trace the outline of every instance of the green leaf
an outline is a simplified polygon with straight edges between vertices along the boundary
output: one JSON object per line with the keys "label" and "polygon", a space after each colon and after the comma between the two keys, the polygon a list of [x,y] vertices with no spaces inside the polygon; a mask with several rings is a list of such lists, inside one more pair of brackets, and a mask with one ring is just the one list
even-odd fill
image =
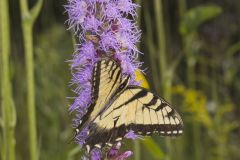
{"label": "green leaf", "polygon": [[74,148],[70,151],[69,151],[67,160],[74,160],[76,155],[81,151],[81,150],[80,146],[77,146]]}
{"label": "green leaf", "polygon": [[185,13],[181,22],[179,30],[182,35],[186,35],[192,33],[197,30],[198,27],[205,22],[216,17],[220,14],[222,13],[222,8],[216,5],[208,5],[206,6],[199,6],[191,9]]}
{"label": "green leaf", "polygon": [[240,52],[240,42],[238,42],[236,43],[229,47],[229,48],[226,53],[227,55],[227,56],[231,57],[235,55],[234,54],[238,53],[239,50]]}
{"label": "green leaf", "polygon": [[161,150],[160,145],[159,147],[152,138],[145,138],[147,139],[143,139],[145,140],[141,142],[143,143],[145,147],[152,156],[154,156],[155,159],[164,158],[165,156],[164,152]]}

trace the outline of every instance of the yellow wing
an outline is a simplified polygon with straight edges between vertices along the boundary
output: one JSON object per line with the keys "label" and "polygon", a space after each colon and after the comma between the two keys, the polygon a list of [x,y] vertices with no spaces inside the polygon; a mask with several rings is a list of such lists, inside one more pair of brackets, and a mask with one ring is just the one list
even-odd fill
{"label": "yellow wing", "polygon": [[77,129],[81,130],[84,125],[86,125],[86,122],[90,122],[94,119],[95,119],[98,114],[102,111],[109,102],[111,98],[119,87],[124,81],[129,81],[124,77],[123,79],[121,68],[115,61],[106,58],[96,63],[93,69],[92,76],[93,77],[92,82],[92,97],[93,103],[89,107],[86,113],[83,117]]}

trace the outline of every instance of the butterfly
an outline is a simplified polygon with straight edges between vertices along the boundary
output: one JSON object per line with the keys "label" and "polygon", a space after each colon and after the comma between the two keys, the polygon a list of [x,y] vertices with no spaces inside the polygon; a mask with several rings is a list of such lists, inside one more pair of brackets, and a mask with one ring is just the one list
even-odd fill
{"label": "butterfly", "polygon": [[129,131],[132,131],[138,135],[146,136],[156,133],[162,136],[177,136],[183,134],[183,122],[179,114],[164,100],[155,94],[139,86],[129,85],[130,79],[130,75],[123,75],[122,73],[121,66],[115,61],[109,58],[105,58],[95,63],[92,74],[92,98],[93,102],[89,107],[86,113],[81,120],[79,125],[75,130],[77,135],[81,130],[87,126],[89,126],[88,138],[85,141],[85,145],[88,151],[96,147],[101,148],[106,145],[111,146],[122,140]]}

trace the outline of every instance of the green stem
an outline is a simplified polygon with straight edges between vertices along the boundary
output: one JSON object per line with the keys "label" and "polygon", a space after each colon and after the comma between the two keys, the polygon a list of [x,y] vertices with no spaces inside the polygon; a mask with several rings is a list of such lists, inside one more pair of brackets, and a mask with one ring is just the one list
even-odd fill
{"label": "green stem", "polygon": [[166,81],[165,82],[166,61],[166,42],[165,30],[163,14],[164,13],[163,11],[162,0],[154,0],[155,14],[157,29],[157,34],[159,50],[160,51],[159,58],[159,67],[161,74],[161,79],[162,87],[163,92],[165,92],[165,88],[163,88],[167,85],[165,85]]}
{"label": "green stem", "polygon": [[37,140],[36,118],[35,103],[35,98],[34,79],[34,68],[33,47],[33,41],[32,36],[33,26],[36,19],[39,14],[40,11],[42,6],[42,0],[38,0],[34,7],[30,10],[28,8],[28,4],[27,0],[20,0],[21,13],[22,23],[23,34],[24,42],[25,56],[27,84],[27,104],[28,112],[29,132],[29,141],[30,159],[32,160],[36,160],[38,159]]}
{"label": "green stem", "polygon": [[193,62],[191,55],[190,55],[188,56],[187,57],[187,76],[188,86],[193,89],[195,88],[195,62],[193,65],[192,60]]}
{"label": "green stem", "polygon": [[34,81],[34,64],[33,55],[32,36],[32,28],[30,27],[25,26],[23,33],[25,34],[24,38],[25,58],[26,65],[27,87],[27,98],[28,116],[29,126],[29,130],[30,154],[31,160],[37,160],[37,155],[38,157],[37,150],[37,140],[36,121],[35,101]]}
{"label": "green stem", "polygon": [[[140,160],[141,155],[140,150],[141,152],[141,146],[139,140],[135,140],[137,141],[134,141],[134,160]],[[137,23],[140,28],[141,24],[141,9],[140,7],[137,11],[138,18],[137,19]],[[136,0],[136,3],[139,5],[141,5],[141,0]],[[140,51],[140,43],[138,43],[137,46]]]}
{"label": "green stem", "polygon": [[181,19],[184,15],[187,9],[187,4],[186,0],[179,0],[179,4],[178,2],[179,6],[179,15]]}
{"label": "green stem", "polygon": [[[187,57],[186,55],[187,61],[187,77],[188,87],[192,89],[195,89],[196,79],[195,71],[196,61],[195,57],[193,57],[194,52],[193,54],[190,50],[185,50]],[[193,141],[194,142],[193,144],[194,150],[193,157],[194,155],[193,159],[198,160],[202,159],[201,154],[201,130],[200,126],[201,127],[199,123],[195,123],[192,127]]]}
{"label": "green stem", "polygon": [[201,130],[200,126],[201,127],[199,123],[195,123],[192,127],[193,127],[193,134],[194,150],[194,159],[196,160],[200,160],[202,159],[201,152]]}
{"label": "green stem", "polygon": [[[192,49],[191,45],[192,41],[196,41],[196,33],[192,33],[194,34],[187,35],[187,37],[183,37],[184,43],[184,50],[186,55],[187,67],[187,84],[190,89],[195,89],[196,87],[196,66],[197,60],[195,56],[193,55],[195,55],[197,51]],[[192,127],[193,144],[194,150],[193,155],[193,159],[198,160],[202,159],[201,152],[201,127],[199,123],[194,123],[194,124]]]}
{"label": "green stem", "polygon": [[[154,0],[155,19],[156,21],[157,28],[157,32],[158,44],[160,53],[158,58],[159,62],[159,67],[161,75],[161,88],[160,88],[163,94],[163,97],[170,101],[171,97],[171,92],[172,78],[172,74],[171,70],[167,70],[166,64],[167,60],[166,54],[167,52],[167,47],[165,31],[164,19],[163,2],[162,0]],[[172,145],[170,139],[166,139],[166,145],[168,152],[166,159],[172,159],[173,154],[172,149]]]}
{"label": "green stem", "polygon": [[153,31],[152,23],[149,11],[148,10],[148,2],[143,2],[146,3],[142,6],[144,6],[144,18],[146,30],[146,43],[148,47],[148,51],[150,59],[150,63],[151,69],[153,80],[153,86],[155,89],[160,88],[159,81],[159,75],[157,71],[156,59],[157,55],[156,54],[156,50],[154,46]]}
{"label": "green stem", "polygon": [[[174,156],[178,158],[176,159],[186,159],[187,156],[184,153],[184,151],[186,147],[185,142],[188,140],[184,137],[187,137],[185,136],[183,137],[182,137],[176,141],[176,156]],[[182,20],[182,19],[185,14],[187,10],[187,4],[186,0],[178,0],[179,16],[180,20]]]}
{"label": "green stem", "polygon": [[134,160],[140,160],[141,158],[141,145],[139,140],[135,140],[134,143]]}
{"label": "green stem", "polygon": [[[138,8],[137,13],[138,17],[137,18],[137,23],[140,28],[141,24],[141,18],[142,8]],[[136,0],[136,4],[140,6],[142,6],[141,3],[142,5],[142,0]]]}
{"label": "green stem", "polygon": [[3,134],[1,146],[2,150],[2,160],[15,160],[15,141],[14,132],[16,116],[15,113],[15,109],[13,103],[11,87],[11,83],[9,63],[10,47],[9,15],[9,8],[8,1],[6,0],[1,0],[0,3],[0,15],[1,25],[0,27],[1,37],[0,43],[1,41],[1,59],[0,57],[1,63],[1,97],[2,119],[2,124]]}

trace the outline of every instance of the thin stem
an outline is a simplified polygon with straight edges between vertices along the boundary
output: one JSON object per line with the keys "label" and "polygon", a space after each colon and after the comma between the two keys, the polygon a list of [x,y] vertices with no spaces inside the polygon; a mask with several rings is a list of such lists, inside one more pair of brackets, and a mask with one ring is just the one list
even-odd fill
{"label": "thin stem", "polygon": [[163,14],[164,13],[163,11],[162,0],[154,0],[155,13],[155,17],[157,28],[157,32],[158,44],[160,53],[159,56],[159,67],[161,74],[161,81],[163,89],[163,92],[165,92],[164,88],[165,86],[165,80],[166,62],[166,41],[165,30]]}
{"label": "thin stem", "polygon": [[[183,37],[184,43],[184,51],[186,55],[187,67],[187,84],[189,88],[194,89],[196,88],[196,66],[197,60],[195,56],[193,55],[195,55],[197,51],[192,48],[192,42],[197,40],[196,37],[197,37],[196,33],[191,33],[193,34],[190,34],[185,37]],[[194,150],[193,155],[193,159],[199,160],[202,159],[201,152],[201,131],[200,133],[201,128],[199,127],[201,127],[199,123],[195,123],[192,128],[193,144]]]}
{"label": "thin stem", "polygon": [[[141,152],[141,145],[139,141],[137,140],[135,141],[134,142],[134,160],[140,160],[141,155],[140,150]],[[137,13],[138,17],[137,18],[137,23],[140,28],[141,24],[141,8],[138,8]],[[136,3],[139,5],[141,5],[141,0],[136,0]],[[140,51],[140,41],[137,45],[137,46]]]}
{"label": "thin stem", "polygon": [[0,14],[1,26],[0,30],[1,34],[1,59],[0,57],[1,63],[1,100],[2,114],[2,118],[3,136],[1,145],[2,151],[2,159],[5,160],[15,160],[15,139],[14,135],[15,121],[15,112],[13,104],[11,88],[10,74],[9,69],[10,41],[9,20],[9,10],[8,1],[6,0],[1,0],[0,3]]}
{"label": "thin stem", "polygon": [[149,11],[148,10],[148,2],[144,2],[147,3],[144,6],[144,18],[146,30],[146,42],[148,47],[148,51],[150,55],[150,63],[151,69],[153,80],[153,85],[155,89],[159,88],[159,75],[157,71],[156,58],[157,57],[155,47],[154,48],[153,32],[152,23]]}
{"label": "thin stem", "polygon": [[[159,67],[161,74],[161,88],[160,88],[163,94],[163,97],[170,101],[171,97],[171,93],[172,77],[172,72],[171,70],[167,70],[166,64],[167,60],[166,54],[167,52],[167,46],[166,41],[165,28],[164,21],[163,1],[161,0],[154,0],[155,19],[156,21],[157,28],[157,32],[158,44],[160,53],[158,59],[159,57]],[[168,152],[166,159],[171,159],[172,155],[172,148],[171,141],[168,139],[165,140]]]}
{"label": "thin stem", "polygon": [[24,38],[25,58],[26,65],[27,87],[27,99],[28,115],[29,127],[30,149],[30,154],[31,160],[37,160],[38,155],[37,150],[37,140],[36,121],[35,101],[34,76],[34,62],[33,55],[32,36],[32,28],[26,26],[23,33],[25,34]]}
{"label": "thin stem", "polygon": [[180,0],[178,1],[179,7],[179,15],[181,19],[185,13],[187,9],[187,4],[186,0]]}
{"label": "thin stem", "polygon": [[[142,8],[140,7],[137,9],[137,15],[138,15],[137,19],[137,23],[140,28],[141,24],[141,18]],[[141,3],[142,5],[142,0],[136,0],[136,3],[137,5],[142,6]]]}
{"label": "thin stem", "polygon": [[36,160],[38,159],[37,140],[36,117],[35,104],[35,98],[34,79],[34,68],[33,47],[33,41],[32,37],[33,25],[36,19],[39,14],[42,4],[42,0],[38,0],[34,7],[29,11],[28,7],[28,3],[27,0],[20,0],[21,14],[24,43],[25,55],[26,70],[27,84],[27,105],[28,111],[29,131],[29,141],[30,159],[32,160]]}
{"label": "thin stem", "polygon": [[139,140],[135,140],[137,141],[134,141],[134,160],[140,160],[141,158],[141,145],[139,144],[141,144]]}

